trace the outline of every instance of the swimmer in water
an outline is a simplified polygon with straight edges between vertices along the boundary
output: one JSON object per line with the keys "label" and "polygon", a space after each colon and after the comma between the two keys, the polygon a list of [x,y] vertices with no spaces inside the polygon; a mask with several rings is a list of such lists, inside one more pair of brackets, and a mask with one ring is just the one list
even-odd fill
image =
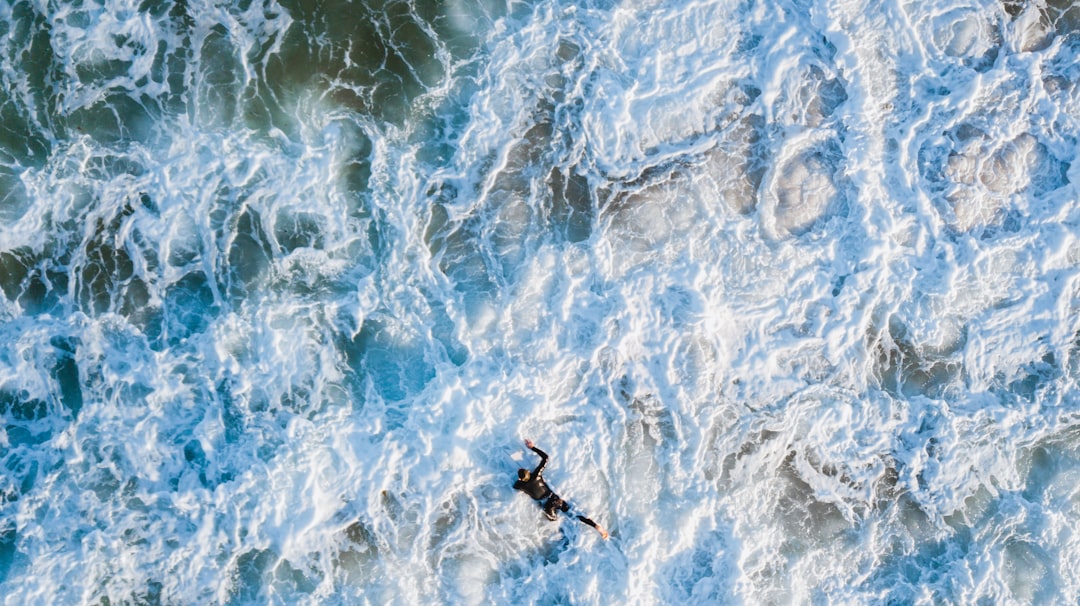
{"label": "swimmer in water", "polygon": [[[540,463],[532,472],[523,468],[518,470],[518,479],[514,484],[514,488],[524,492],[537,501],[543,501],[543,512],[550,521],[556,521],[558,511],[568,512],[570,506],[551,490],[542,476],[543,471],[548,461],[548,455],[537,447],[530,440],[526,439],[524,444],[540,457]],[[582,515],[575,515],[577,520],[597,530],[605,540],[609,537],[608,532],[601,526],[592,520]]]}

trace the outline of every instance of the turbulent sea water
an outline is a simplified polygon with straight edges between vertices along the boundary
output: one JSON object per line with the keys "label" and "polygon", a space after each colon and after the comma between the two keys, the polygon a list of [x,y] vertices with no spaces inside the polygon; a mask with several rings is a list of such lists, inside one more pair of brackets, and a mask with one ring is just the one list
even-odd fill
{"label": "turbulent sea water", "polygon": [[[714,0],[620,1],[0,0],[0,601],[4,604],[1077,604],[1080,594],[1080,9],[1068,0]],[[553,524],[513,484],[515,470],[536,463],[525,437],[553,455],[546,476],[560,494],[611,531],[610,541],[568,518]]]}

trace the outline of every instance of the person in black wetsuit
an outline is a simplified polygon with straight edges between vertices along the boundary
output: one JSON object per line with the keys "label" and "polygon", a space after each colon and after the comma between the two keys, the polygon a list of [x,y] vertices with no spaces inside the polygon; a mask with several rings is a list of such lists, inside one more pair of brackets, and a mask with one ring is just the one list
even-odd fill
{"label": "person in black wetsuit", "polygon": [[[558,511],[568,512],[570,507],[567,503],[551,490],[542,476],[543,471],[548,461],[548,455],[537,447],[530,440],[526,439],[524,444],[540,457],[540,463],[532,472],[523,468],[518,470],[518,479],[514,484],[514,488],[527,494],[536,501],[543,501],[543,512],[550,521],[556,521]],[[575,515],[576,519],[583,523],[596,529],[605,540],[609,537],[608,532],[594,521],[581,515]]]}

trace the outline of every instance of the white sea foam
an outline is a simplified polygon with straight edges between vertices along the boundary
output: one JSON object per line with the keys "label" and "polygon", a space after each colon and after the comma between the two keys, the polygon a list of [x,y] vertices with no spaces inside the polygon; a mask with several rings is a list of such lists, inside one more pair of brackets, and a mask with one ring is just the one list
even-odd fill
{"label": "white sea foam", "polygon": [[[110,0],[102,5],[3,5],[0,195],[0,591],[4,603],[799,603],[1076,602],[1080,596],[1077,402],[1078,173],[1080,12],[1069,4],[966,1],[451,3],[319,7],[274,3],[142,5]],[[521,439],[531,438],[553,455],[546,476],[561,495],[613,533],[607,542],[570,518],[553,525],[512,485],[515,469],[536,464]]]}

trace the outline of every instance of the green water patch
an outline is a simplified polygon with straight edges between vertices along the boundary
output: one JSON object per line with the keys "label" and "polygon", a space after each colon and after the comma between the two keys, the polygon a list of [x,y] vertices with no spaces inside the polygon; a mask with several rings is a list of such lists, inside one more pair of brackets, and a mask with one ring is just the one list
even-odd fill
{"label": "green water patch", "polygon": [[415,13],[409,2],[382,2],[373,6],[337,0],[328,2],[284,2],[283,6],[294,20],[278,52],[266,57],[264,78],[261,83],[273,99],[287,98],[313,85],[325,91],[335,103],[398,125],[403,124],[412,100],[439,82],[446,75],[444,67],[437,57],[439,46],[429,25]]}
{"label": "green water patch", "polygon": [[47,130],[56,108],[55,83],[61,80],[60,73],[53,51],[53,35],[46,16],[38,13],[31,2],[17,2],[11,8],[11,22],[0,24],[0,52],[13,74],[18,74],[21,82],[10,82],[8,73],[3,76],[3,84],[0,91],[0,149],[43,161],[50,149],[50,137]]}
{"label": "green water patch", "polygon": [[17,3],[11,9],[11,23],[0,23],[0,60],[7,65],[6,73],[0,76],[0,224],[13,223],[24,214],[31,204],[21,178],[23,170],[43,166],[52,150],[52,138],[50,134],[50,121],[55,109],[55,97],[51,84],[57,76],[53,58],[50,30],[43,16],[35,12],[29,3]]}
{"label": "green water patch", "polygon": [[245,117],[249,126],[258,129],[269,123],[281,128],[293,114],[295,101],[310,91],[336,105],[393,125],[404,126],[417,98],[441,85],[452,71],[454,62],[464,60],[475,54],[494,21],[506,14],[507,4],[481,0],[447,3],[416,3],[400,0],[366,2],[287,0],[281,5],[294,21],[278,44],[268,42],[250,58],[261,67],[259,78],[245,89]]}

